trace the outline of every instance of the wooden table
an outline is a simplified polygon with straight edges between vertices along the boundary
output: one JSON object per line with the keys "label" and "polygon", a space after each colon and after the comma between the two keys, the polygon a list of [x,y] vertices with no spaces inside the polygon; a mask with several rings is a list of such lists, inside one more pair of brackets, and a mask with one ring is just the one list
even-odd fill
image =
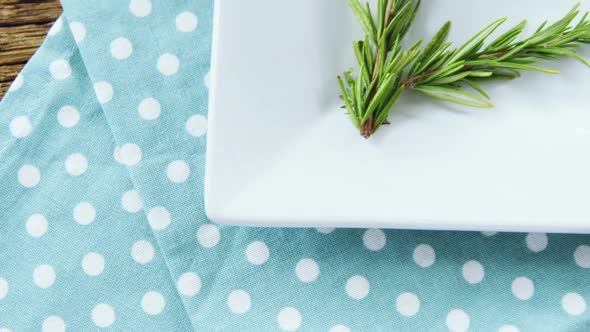
{"label": "wooden table", "polygon": [[59,0],[0,0],[0,100],[15,77],[43,41],[49,28],[62,12]]}

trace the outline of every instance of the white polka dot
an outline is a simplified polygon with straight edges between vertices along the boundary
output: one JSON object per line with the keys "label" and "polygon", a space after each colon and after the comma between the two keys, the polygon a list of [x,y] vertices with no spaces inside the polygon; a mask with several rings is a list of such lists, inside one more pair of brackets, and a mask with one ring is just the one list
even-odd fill
{"label": "white polka dot", "polygon": [[483,279],[485,274],[483,266],[477,261],[473,260],[467,262],[463,265],[462,272],[464,278],[467,282],[471,284],[475,284],[480,283]]}
{"label": "white polka dot", "polygon": [[525,277],[519,277],[513,280],[512,287],[512,292],[515,297],[521,300],[529,300],[534,294],[534,286],[533,282],[529,279]]}
{"label": "white polka dot", "polygon": [[72,70],[70,65],[69,62],[63,59],[59,59],[50,63],[49,70],[52,77],[57,80],[63,80],[71,76]]}
{"label": "white polka dot", "polygon": [[203,82],[207,89],[209,89],[210,85],[210,72],[206,72],[208,73],[204,76]]}
{"label": "white polka dot", "polygon": [[170,181],[174,183],[181,183],[186,182],[190,175],[190,168],[188,164],[183,160],[176,160],[168,164],[166,171],[167,176]]}
{"label": "white polka dot", "polygon": [[139,193],[137,190],[129,190],[122,195],[121,200],[121,204],[124,210],[131,213],[135,213],[139,212],[143,208],[143,204]]}
{"label": "white polka dot", "polygon": [[0,328],[0,332],[13,332],[11,329],[7,328]]}
{"label": "white polka dot", "polygon": [[241,314],[245,313],[249,311],[251,307],[251,297],[246,291],[242,290],[233,290],[229,295],[227,300],[227,304],[231,312],[235,314]]}
{"label": "white polka dot", "polygon": [[284,331],[296,331],[301,325],[302,321],[302,317],[299,311],[292,307],[287,307],[282,309],[279,313],[277,317],[277,321],[280,329]]}
{"label": "white polka dot", "polygon": [[27,188],[33,188],[38,184],[40,180],[41,174],[38,168],[32,165],[27,164],[21,167],[18,172],[18,180],[21,185]]}
{"label": "white polka dot", "polygon": [[13,82],[10,86],[8,90],[10,92],[14,92],[20,89],[22,86],[24,82],[24,78],[22,74],[18,74],[15,78]]}
{"label": "white polka dot", "polygon": [[33,237],[38,238],[42,236],[47,232],[48,226],[48,222],[45,216],[41,214],[32,214],[27,220],[26,225],[26,229],[29,235]]}
{"label": "white polka dot", "polygon": [[119,162],[127,166],[134,166],[140,162],[142,158],[142,152],[141,148],[137,145],[133,143],[126,143],[121,146],[118,150],[118,152],[116,147],[115,154],[115,158]]}
{"label": "white polka dot", "polygon": [[129,190],[122,195],[121,200],[121,204],[124,210],[131,213],[136,213],[140,211],[143,207],[143,203],[140,196],[139,192],[136,190]]}
{"label": "white polka dot", "polygon": [[214,225],[210,224],[205,224],[200,226],[197,232],[197,239],[200,245],[205,248],[211,248],[215,246],[219,243],[220,239],[220,233],[218,227]]}
{"label": "white polka dot", "polygon": [[424,268],[429,267],[434,264],[436,257],[435,251],[430,245],[426,244],[420,244],[414,249],[413,254],[413,259],[415,263],[419,266]]}
{"label": "white polka dot", "polygon": [[92,252],[83,257],[82,263],[82,267],[85,273],[91,276],[96,276],[102,273],[104,269],[105,261],[102,255],[95,252]]}
{"label": "white polka dot", "polygon": [[317,231],[322,234],[328,234],[334,231],[335,229],[336,228],[327,227],[323,227],[321,228],[316,228]]}
{"label": "white polka dot", "polygon": [[404,316],[409,317],[416,315],[419,311],[420,307],[420,302],[417,296],[412,293],[407,292],[399,295],[396,300],[396,309],[400,314]]}
{"label": "white polka dot", "polygon": [[65,128],[70,128],[75,126],[79,122],[80,116],[79,112],[76,108],[72,106],[66,105],[59,110],[57,114],[57,118],[60,125]]}
{"label": "white polka dot", "polygon": [[319,267],[316,261],[312,259],[306,258],[299,261],[296,265],[295,270],[297,278],[301,281],[307,283],[315,281],[318,277],[320,273]]}
{"label": "white polka dot", "polygon": [[571,292],[573,293],[568,293],[563,296],[561,302],[563,310],[568,314],[573,316],[577,316],[583,314],[586,310],[587,305],[584,299],[580,294]]}
{"label": "white polka dot", "polygon": [[58,18],[49,30],[48,33],[49,36],[54,36],[62,30],[63,26],[63,21],[61,17],[59,18]]}
{"label": "white polka dot", "polygon": [[133,51],[133,47],[131,43],[128,39],[123,37],[120,37],[113,40],[110,45],[110,51],[113,58],[121,60],[129,58]]}
{"label": "white polka dot", "polygon": [[186,130],[191,136],[198,137],[205,135],[207,131],[207,119],[205,116],[197,114],[190,117],[187,121],[185,127]]}
{"label": "white polka dot", "polygon": [[516,326],[512,325],[504,325],[500,327],[497,332],[519,332],[519,330]]}
{"label": "white polka dot", "polygon": [[131,0],[129,6],[129,8],[132,14],[138,17],[144,17],[150,14],[151,13],[152,5],[150,0]]}
{"label": "white polka dot", "polygon": [[33,273],[33,280],[36,285],[41,288],[45,289],[51,287],[55,281],[56,277],[55,269],[50,265],[44,264],[36,267]]}
{"label": "white polka dot", "polygon": [[357,275],[348,279],[345,286],[346,292],[351,298],[359,300],[364,298],[368,295],[370,286],[368,280],[361,276]]}
{"label": "white polka dot", "polygon": [[50,316],[43,321],[42,326],[42,332],[62,332],[66,331],[66,325],[64,321],[61,317],[55,316]]}
{"label": "white polka dot", "polygon": [[0,300],[4,299],[7,295],[9,290],[9,285],[6,279],[2,277],[0,277]]}
{"label": "white polka dot", "polygon": [[169,212],[166,208],[162,207],[153,207],[148,213],[148,221],[150,225],[153,230],[162,230],[168,227],[171,222],[171,216]]}
{"label": "white polka dot", "polygon": [[87,170],[88,164],[86,157],[82,154],[78,153],[74,153],[67,157],[65,162],[65,166],[67,173],[73,176],[79,176],[83,174]]}
{"label": "white polka dot", "polygon": [[386,241],[386,235],[382,230],[378,229],[369,229],[364,232],[363,237],[363,242],[366,248],[372,251],[378,251],[384,248]]}
{"label": "white polka dot", "polygon": [[80,22],[76,21],[74,21],[70,23],[69,27],[71,31],[76,43],[78,44],[82,42],[85,39],[86,35],[86,29],[84,25]]}
{"label": "white polka dot", "polygon": [[187,11],[176,16],[176,29],[182,32],[190,32],[195,30],[197,26],[198,22],[198,21],[197,17],[192,13]]}
{"label": "white polka dot", "polygon": [[16,138],[23,138],[29,136],[32,131],[32,124],[27,116],[16,116],[10,121],[9,128],[12,136]]}
{"label": "white polka dot", "polygon": [[265,263],[268,259],[270,255],[269,249],[265,243],[261,241],[254,241],[247,246],[246,251],[246,257],[249,263],[256,265],[261,265]]}
{"label": "white polka dot", "polygon": [[526,237],[525,241],[529,250],[536,253],[540,252],[546,249],[546,248],[548,244],[548,238],[546,234],[542,233],[529,233]]}
{"label": "white polka dot", "polygon": [[152,261],[154,257],[155,251],[153,245],[149,241],[145,240],[139,240],[132,245],[131,251],[131,255],[134,261],[140,264],[146,264]]}
{"label": "white polka dot", "polygon": [[121,154],[121,148],[117,145],[116,145],[113,152],[113,156],[116,162],[123,164],[123,162]]}
{"label": "white polka dot", "polygon": [[114,92],[113,88],[111,84],[105,81],[100,81],[95,83],[94,84],[94,89],[96,97],[100,104],[104,104],[112,100],[113,96],[114,96]]}
{"label": "white polka dot", "polygon": [[574,253],[574,259],[576,263],[579,267],[586,268],[590,268],[590,247],[585,245],[578,246]]}
{"label": "white polka dot", "polygon": [[150,291],[145,293],[141,301],[142,310],[146,313],[150,315],[156,315],[160,314],[163,310],[166,304],[164,297],[158,292],[154,291]]}
{"label": "white polka dot", "polygon": [[161,111],[161,106],[158,100],[150,97],[150,98],[143,99],[140,103],[138,107],[138,112],[141,118],[145,120],[153,120],[157,119],[160,115]]}
{"label": "white polka dot", "polygon": [[167,53],[160,56],[157,61],[157,68],[159,72],[166,76],[173,75],[177,73],[180,64],[178,58],[172,54]]}
{"label": "white polka dot", "polygon": [[91,223],[95,220],[96,216],[96,212],[94,207],[91,203],[85,202],[81,202],[74,207],[73,214],[74,220],[81,225],[87,225]]}
{"label": "white polka dot", "polygon": [[481,232],[484,236],[488,236],[487,237],[496,235],[499,232],[493,231],[483,231]]}
{"label": "white polka dot", "polygon": [[345,325],[339,324],[338,325],[332,326],[329,330],[328,332],[351,332],[351,329]]}
{"label": "white polka dot", "polygon": [[97,327],[105,328],[110,326],[114,323],[115,319],[115,313],[113,307],[108,304],[98,304],[93,308],[92,313],[92,319],[94,323]]}
{"label": "white polka dot", "polygon": [[189,297],[196,296],[194,295],[198,294],[202,286],[201,277],[200,279],[199,275],[193,272],[187,272],[182,274],[179,278],[177,282],[177,288],[180,294]]}
{"label": "white polka dot", "polygon": [[458,309],[454,309],[449,312],[446,319],[446,324],[449,330],[453,332],[463,332],[467,331],[470,325],[470,318],[467,313],[462,310]]}

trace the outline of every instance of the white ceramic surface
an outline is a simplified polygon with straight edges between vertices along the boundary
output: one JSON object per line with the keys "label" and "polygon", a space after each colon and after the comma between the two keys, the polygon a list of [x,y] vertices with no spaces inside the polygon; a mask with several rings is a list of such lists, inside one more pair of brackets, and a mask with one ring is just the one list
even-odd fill
{"label": "white ceramic surface", "polygon": [[[563,72],[558,76],[528,72],[523,79],[486,85],[497,107],[490,110],[474,110],[436,101],[407,92],[388,119],[392,122],[367,142],[358,134],[340,106],[335,76],[354,64],[351,41],[362,34],[344,0],[216,0],[214,47],[211,80],[205,195],[207,215],[214,221],[228,224],[266,226],[317,226],[473,230],[590,232],[590,69],[570,59],[547,65]],[[430,0],[425,2],[408,39],[413,41],[418,36],[431,37],[448,18],[454,22],[450,40],[461,42],[498,17],[508,16],[510,26],[527,15],[532,30],[544,19],[559,19],[577,0],[452,0]],[[590,57],[590,46],[581,53]],[[590,2],[584,2],[584,9],[590,9]]]}

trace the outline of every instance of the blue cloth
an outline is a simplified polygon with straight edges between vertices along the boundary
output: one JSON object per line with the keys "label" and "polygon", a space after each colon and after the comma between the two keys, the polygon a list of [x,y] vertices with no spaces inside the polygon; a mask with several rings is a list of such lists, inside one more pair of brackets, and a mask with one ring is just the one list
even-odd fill
{"label": "blue cloth", "polygon": [[590,237],[580,235],[511,234],[344,229],[269,229],[230,227],[209,223],[203,210],[203,182],[206,134],[207,76],[210,58],[212,1],[107,0],[87,2],[63,0],[64,16],[57,21],[44,44],[19,76],[0,105],[0,331],[83,331],[103,328],[121,331],[446,331],[582,331],[590,329],[586,300],[590,299]]}

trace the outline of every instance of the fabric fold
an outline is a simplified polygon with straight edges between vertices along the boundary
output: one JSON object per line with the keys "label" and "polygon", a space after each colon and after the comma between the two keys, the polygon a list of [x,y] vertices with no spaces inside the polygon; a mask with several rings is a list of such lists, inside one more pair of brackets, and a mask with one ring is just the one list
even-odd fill
{"label": "fabric fold", "polygon": [[0,105],[0,121],[4,130],[0,131],[0,198],[0,327],[12,331],[41,331],[87,330],[95,328],[110,328],[129,331],[193,330],[166,267],[166,263],[146,220],[145,215],[138,213],[136,206],[142,203],[137,198],[125,166],[115,162],[112,157],[115,143],[103,112],[97,100],[66,18],[60,18],[61,24],[55,25],[50,36],[20,74],[20,83],[13,85]]}

